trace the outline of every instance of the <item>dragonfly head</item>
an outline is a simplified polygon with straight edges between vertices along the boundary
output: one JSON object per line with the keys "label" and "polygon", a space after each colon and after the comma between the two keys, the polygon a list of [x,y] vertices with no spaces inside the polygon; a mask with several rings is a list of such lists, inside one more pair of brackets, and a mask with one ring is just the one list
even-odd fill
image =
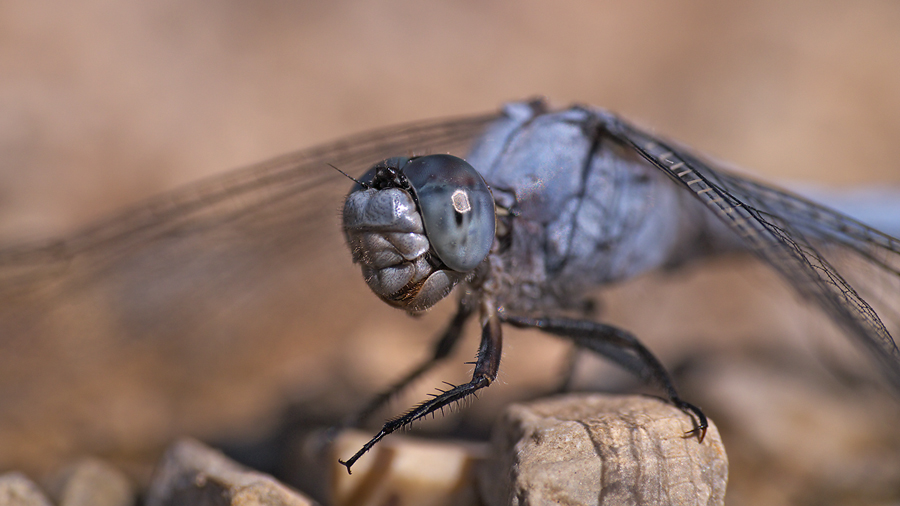
{"label": "dragonfly head", "polygon": [[367,172],[353,188],[346,199],[343,212],[343,229],[355,263],[360,264],[367,284],[377,295],[390,304],[411,311],[421,311],[427,309],[449,294],[453,287],[472,273],[486,258],[494,242],[495,230],[495,213],[493,197],[482,176],[464,160],[450,155],[430,155],[416,158],[396,157],[380,162]]}

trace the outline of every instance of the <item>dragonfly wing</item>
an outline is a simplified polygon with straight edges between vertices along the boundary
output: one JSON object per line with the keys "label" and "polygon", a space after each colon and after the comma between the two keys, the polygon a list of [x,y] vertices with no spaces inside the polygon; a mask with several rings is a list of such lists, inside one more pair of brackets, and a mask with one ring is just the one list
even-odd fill
{"label": "dragonfly wing", "polygon": [[456,119],[411,123],[348,137],[338,141],[288,154],[178,189],[141,204],[65,238],[0,250],[0,296],[32,291],[46,282],[57,282],[63,278],[89,278],[130,253],[143,251],[155,243],[188,238],[194,242],[205,236],[214,236],[218,242],[259,241],[281,248],[321,245],[323,236],[340,237],[339,215],[344,196],[352,183],[328,166],[334,166],[349,174],[359,174],[379,160],[400,154],[463,153],[497,113]]}
{"label": "dragonfly wing", "polygon": [[[0,250],[0,447],[4,448],[0,463],[46,465],[49,460],[65,461],[80,453],[112,448],[137,451],[163,444],[182,433],[212,435],[239,419],[258,428],[274,421],[289,400],[304,405],[318,417],[333,420],[352,409],[351,403],[379,385],[359,381],[356,367],[348,367],[351,347],[359,348],[358,335],[379,331],[379,317],[393,323],[399,316],[369,292],[352,262],[340,230],[341,205],[353,183],[330,166],[358,176],[371,165],[389,156],[451,152],[462,155],[495,114],[390,127],[284,156],[170,192],[62,239]],[[422,340],[420,324],[401,318],[390,338]],[[47,446],[47,434],[53,434],[54,447]]]}
{"label": "dragonfly wing", "polygon": [[678,185],[691,192],[735,232],[741,237],[746,247],[780,273],[801,296],[813,301],[860,344],[874,355],[894,387],[900,390],[900,352],[892,337],[900,320],[894,310],[900,291],[900,241],[840,213],[793,194],[739,176],[697,156],[689,150],[613,117],[608,126],[611,135],[635,150],[646,160],[672,178]]}

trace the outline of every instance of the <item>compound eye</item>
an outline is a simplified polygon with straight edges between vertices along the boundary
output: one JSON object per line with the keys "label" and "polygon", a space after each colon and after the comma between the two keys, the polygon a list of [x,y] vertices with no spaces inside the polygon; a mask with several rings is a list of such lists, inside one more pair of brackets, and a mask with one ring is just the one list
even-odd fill
{"label": "compound eye", "polygon": [[403,172],[409,181],[415,193],[422,215],[425,231],[432,248],[443,263],[453,270],[463,272],[472,270],[484,260],[491,248],[495,233],[495,214],[493,197],[482,176],[466,161],[451,155],[429,155],[411,160],[403,168]]}

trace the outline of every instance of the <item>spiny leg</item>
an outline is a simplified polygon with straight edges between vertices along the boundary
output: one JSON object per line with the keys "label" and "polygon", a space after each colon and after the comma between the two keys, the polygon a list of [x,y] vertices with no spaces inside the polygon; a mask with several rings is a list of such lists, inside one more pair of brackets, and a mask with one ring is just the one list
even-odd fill
{"label": "spiny leg", "polygon": [[482,388],[489,386],[496,377],[498,372],[502,347],[502,338],[500,321],[491,305],[486,303],[482,306],[483,322],[482,338],[472,379],[470,382],[457,386],[443,392],[431,399],[420,404],[402,416],[389,420],[376,435],[348,460],[339,462],[345,466],[349,474],[353,464],[364,454],[388,434],[446,406],[465,398]]}
{"label": "spiny leg", "polygon": [[343,426],[357,426],[378,410],[395,395],[421,376],[430,370],[451,353],[462,334],[463,326],[473,312],[471,305],[460,299],[456,313],[439,338],[435,343],[432,355],[409,373],[387,389],[376,396],[363,408],[344,421]]}
{"label": "spiny leg", "polygon": [[658,359],[630,333],[612,326],[585,320],[575,320],[563,318],[531,318],[509,316],[501,318],[503,322],[522,328],[536,328],[551,334],[572,340],[577,346],[586,348],[610,359],[646,381],[655,383],[665,391],[671,403],[689,415],[696,415],[699,422],[687,435],[697,434],[701,443],[708,427],[707,418],[699,408],[681,399],[678,394],[667,372]]}

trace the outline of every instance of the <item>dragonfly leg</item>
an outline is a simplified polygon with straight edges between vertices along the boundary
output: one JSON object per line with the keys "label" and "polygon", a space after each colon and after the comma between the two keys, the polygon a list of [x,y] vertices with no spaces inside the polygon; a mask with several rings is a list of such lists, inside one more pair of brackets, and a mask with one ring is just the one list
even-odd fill
{"label": "dragonfly leg", "polygon": [[355,413],[344,422],[344,426],[357,426],[378,410],[395,395],[435,366],[444,359],[449,356],[462,334],[463,326],[472,314],[473,310],[471,305],[461,300],[458,305],[457,311],[435,344],[431,356],[387,389],[377,395],[359,411]]}
{"label": "dragonfly leg", "polygon": [[579,347],[586,348],[610,359],[646,381],[654,383],[664,389],[671,403],[691,416],[696,416],[695,428],[687,435],[698,435],[701,442],[705,436],[708,425],[707,418],[699,408],[683,400],[679,396],[669,375],[657,358],[630,333],[616,327],[585,320],[577,320],[562,318],[532,318],[509,316],[504,316],[501,321],[520,328],[535,328],[554,335],[572,340]]}
{"label": "dragonfly leg", "polygon": [[[402,416],[392,419],[385,423],[379,432],[348,460],[339,462],[345,466],[349,473],[353,464],[364,454],[387,435],[450,404],[462,400],[482,388],[489,386],[497,376],[500,360],[502,345],[502,337],[500,321],[492,309],[484,311],[482,337],[478,353],[472,380],[467,383],[456,386],[439,394],[415,407]],[[491,307],[488,303],[484,307]]]}

